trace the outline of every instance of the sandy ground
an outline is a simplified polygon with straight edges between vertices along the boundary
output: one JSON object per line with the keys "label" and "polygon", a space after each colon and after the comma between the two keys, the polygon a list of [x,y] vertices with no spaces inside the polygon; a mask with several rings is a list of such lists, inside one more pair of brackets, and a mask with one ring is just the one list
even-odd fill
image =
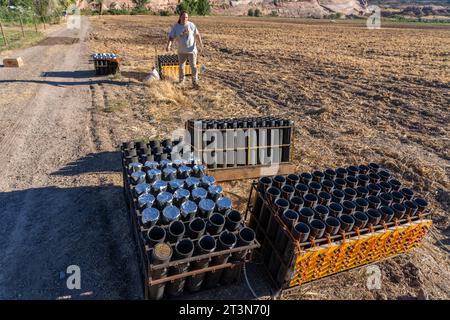
{"label": "sandy ground", "polygon": [[[433,233],[428,236],[422,247],[409,254],[378,263],[382,277],[382,290],[368,290],[366,268],[350,271],[285,292],[284,299],[449,299],[450,287],[449,241],[450,233],[448,214],[450,202],[449,111],[450,28],[443,26],[417,26],[409,24],[383,24],[382,30],[367,30],[364,21],[331,22],[318,20],[220,17],[193,18],[204,38],[205,48],[198,59],[207,69],[201,77],[202,87],[200,91],[192,90],[189,83],[181,90],[171,80],[143,86],[140,82],[154,65],[155,53],[163,54],[167,33],[175,17],[112,17],[92,17],[91,47],[100,52],[114,52],[123,56],[121,77],[115,79],[128,84],[120,90],[105,83],[96,95],[105,97],[106,105],[99,105],[98,123],[111,129],[110,136],[113,141],[169,136],[173,130],[183,127],[185,120],[198,117],[218,118],[251,115],[281,115],[296,121],[295,163],[298,172],[379,161],[407,185],[429,200],[434,222]],[[239,209],[245,209],[251,180],[223,184]]]}

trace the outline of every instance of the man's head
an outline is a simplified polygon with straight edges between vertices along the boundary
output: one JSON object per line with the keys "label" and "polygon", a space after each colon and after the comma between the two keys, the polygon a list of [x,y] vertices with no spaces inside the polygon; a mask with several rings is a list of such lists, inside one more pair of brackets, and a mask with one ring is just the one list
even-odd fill
{"label": "man's head", "polygon": [[179,20],[178,23],[180,24],[184,24],[188,22],[188,13],[183,11],[182,11],[179,16]]}

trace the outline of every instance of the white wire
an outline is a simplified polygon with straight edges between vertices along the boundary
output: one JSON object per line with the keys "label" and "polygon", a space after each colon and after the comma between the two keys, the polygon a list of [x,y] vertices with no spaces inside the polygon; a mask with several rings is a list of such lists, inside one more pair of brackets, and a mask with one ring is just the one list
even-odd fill
{"label": "white wire", "polygon": [[243,265],[243,271],[245,280],[248,287],[254,297],[255,298],[257,299],[258,297],[253,289],[250,284],[247,276],[246,267],[245,268],[246,264],[245,262]]}

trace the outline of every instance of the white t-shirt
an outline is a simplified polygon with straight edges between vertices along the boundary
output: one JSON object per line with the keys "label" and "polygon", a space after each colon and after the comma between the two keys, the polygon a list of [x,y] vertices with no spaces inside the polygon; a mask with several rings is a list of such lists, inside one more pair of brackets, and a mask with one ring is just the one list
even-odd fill
{"label": "white t-shirt", "polygon": [[194,23],[188,21],[185,25],[177,23],[173,26],[169,34],[169,38],[177,40],[178,48],[178,53],[197,53],[196,40],[195,36],[199,33]]}

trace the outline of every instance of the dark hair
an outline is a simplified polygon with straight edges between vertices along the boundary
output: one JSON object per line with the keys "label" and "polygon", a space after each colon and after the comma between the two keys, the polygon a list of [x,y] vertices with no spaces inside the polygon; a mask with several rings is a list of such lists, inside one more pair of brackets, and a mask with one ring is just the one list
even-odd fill
{"label": "dark hair", "polygon": [[187,12],[183,10],[184,11],[181,11],[179,15],[178,24],[181,24],[181,17],[182,15],[187,13]]}

